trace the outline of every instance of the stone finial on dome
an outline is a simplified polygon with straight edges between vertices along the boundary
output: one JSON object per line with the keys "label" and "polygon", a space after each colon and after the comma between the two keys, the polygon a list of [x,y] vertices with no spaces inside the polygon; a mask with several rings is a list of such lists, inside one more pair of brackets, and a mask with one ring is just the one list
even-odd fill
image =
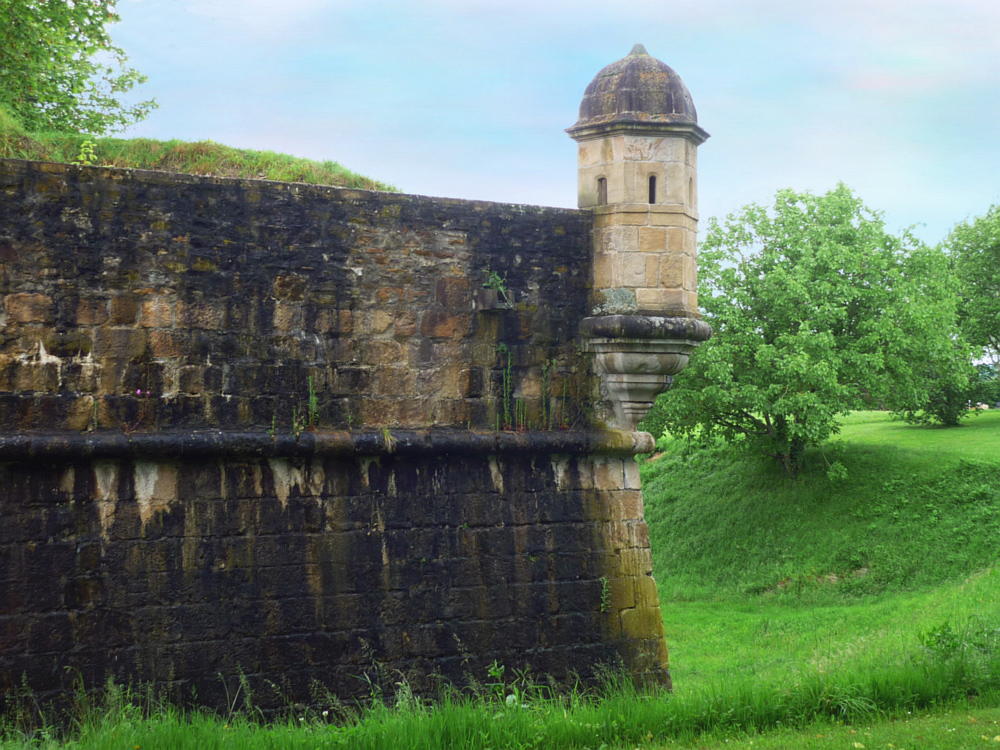
{"label": "stone finial on dome", "polygon": [[678,130],[689,131],[689,136],[699,144],[709,136],[697,123],[697,114],[691,95],[678,74],[666,64],[650,55],[642,44],[635,44],[627,56],[603,68],[587,86],[580,108],[578,121],[566,131],[575,139],[590,137],[612,130]]}

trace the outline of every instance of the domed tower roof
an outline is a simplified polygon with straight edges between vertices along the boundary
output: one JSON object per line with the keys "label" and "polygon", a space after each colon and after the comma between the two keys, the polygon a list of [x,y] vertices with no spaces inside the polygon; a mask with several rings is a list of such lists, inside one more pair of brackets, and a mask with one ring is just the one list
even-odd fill
{"label": "domed tower roof", "polygon": [[690,93],[677,73],[666,64],[648,54],[642,44],[636,44],[628,56],[603,68],[588,85],[580,106],[579,119],[567,132],[576,139],[607,133],[613,130],[644,131],[686,131],[700,143],[707,139],[708,134],[698,126],[696,110]]}

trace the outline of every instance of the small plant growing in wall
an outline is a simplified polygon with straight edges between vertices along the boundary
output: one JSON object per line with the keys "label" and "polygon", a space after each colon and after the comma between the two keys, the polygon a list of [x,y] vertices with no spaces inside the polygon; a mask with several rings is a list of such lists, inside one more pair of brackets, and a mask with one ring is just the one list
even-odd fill
{"label": "small plant growing in wall", "polygon": [[542,381],[539,409],[533,421],[527,400],[514,396],[514,377],[511,348],[505,343],[501,342],[496,347],[501,373],[500,394],[495,421],[497,430],[510,430],[521,431],[535,429],[569,429],[568,412],[568,381],[566,377],[562,378],[561,397],[553,394],[554,387],[553,376],[556,371],[556,362],[551,359],[545,360],[541,366]]}
{"label": "small plant growing in wall", "polygon": [[482,292],[477,297],[479,308],[484,310],[497,309],[508,309],[513,306],[506,280],[506,273],[502,276],[494,270],[487,270]]}
{"label": "small plant growing in wall", "polygon": [[313,376],[311,374],[308,379],[308,428],[313,429],[317,426],[319,409],[318,408],[318,398],[314,386]]}
{"label": "small plant growing in wall", "polygon": [[498,292],[499,295],[507,305],[511,305],[511,301],[508,295],[508,289],[507,285],[506,274],[502,276],[497,272],[493,270],[488,270],[485,281],[483,285],[485,289],[491,289]]}
{"label": "small plant growing in wall", "polygon": [[292,421],[291,434],[297,438],[308,428],[307,415],[300,413],[297,406],[293,405],[292,410]]}
{"label": "small plant growing in wall", "polygon": [[502,397],[503,421],[501,426],[499,410],[497,415],[498,429],[510,429],[512,424],[511,413],[511,397],[513,388],[512,369],[512,361],[510,348],[505,343],[501,342],[496,346],[496,351],[502,361]]}
{"label": "small plant growing in wall", "polygon": [[75,165],[90,166],[94,164],[96,158],[95,153],[96,143],[92,140],[86,139],[81,142],[77,156],[74,162]]}
{"label": "small plant growing in wall", "polygon": [[546,429],[551,430],[553,427],[553,410],[550,402],[551,374],[555,366],[553,360],[548,360],[542,364],[542,418]]}
{"label": "small plant growing in wall", "polygon": [[[300,436],[305,430],[314,430],[318,427],[319,415],[318,395],[315,389],[313,376],[311,374],[308,378],[308,390],[307,399],[304,409],[299,405],[292,405],[292,419],[291,434],[296,437]],[[270,433],[273,435],[275,421],[272,416],[272,427]]]}
{"label": "small plant growing in wall", "polygon": [[611,602],[610,585],[607,577],[603,576],[600,580],[601,584],[601,599],[600,610],[603,614],[610,610]]}

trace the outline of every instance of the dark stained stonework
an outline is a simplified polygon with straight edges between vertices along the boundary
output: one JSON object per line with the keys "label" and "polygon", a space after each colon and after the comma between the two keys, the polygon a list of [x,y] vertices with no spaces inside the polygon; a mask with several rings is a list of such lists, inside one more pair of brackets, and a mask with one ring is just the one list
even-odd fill
{"label": "dark stained stonework", "polygon": [[470,676],[482,678],[492,660],[563,679],[575,672],[586,678],[597,664],[625,664],[637,674],[663,681],[662,626],[654,588],[644,588],[652,567],[638,489],[603,490],[626,470],[621,457],[483,453],[339,458],[15,463],[0,465],[0,557],[5,595],[0,640],[0,690],[10,691],[24,676],[36,697],[46,699],[69,687],[78,672],[89,686],[103,683],[107,675],[152,682],[181,700],[196,691],[199,702],[225,706],[223,676],[249,675],[265,708],[281,705],[266,680],[287,686],[289,694],[305,701],[315,680],[343,697],[366,694],[365,673],[376,676],[374,661],[411,681],[415,690],[431,691],[433,672],[462,685]]}
{"label": "dark stained stonework", "polygon": [[46,461],[120,459],[263,458],[281,457],[410,455],[538,453],[624,455],[653,452],[656,444],[647,433],[580,431],[505,431],[481,432],[459,429],[427,429],[423,430],[389,429],[381,431],[309,431],[296,435],[212,430],[181,432],[140,432],[129,434],[111,431],[82,433],[69,432],[0,434],[0,461]]}
{"label": "dark stained stonework", "polygon": [[[367,694],[375,663],[431,693],[438,675],[456,682],[482,676],[492,660],[565,679],[572,672],[587,678],[600,663],[621,664],[640,679],[669,683],[661,615],[652,570],[635,453],[651,450],[649,435],[602,431],[589,419],[599,386],[577,336],[589,306],[591,215],[585,212],[261,182],[0,160],[0,592],[0,694],[25,681],[39,699],[56,699],[78,675],[92,687],[108,676],[152,682],[174,699],[223,707],[242,670],[265,708],[308,699],[316,682],[345,698]],[[511,304],[481,304],[488,271],[503,277]]]}
{"label": "dark stained stonework", "polygon": [[[507,357],[497,353],[500,344],[508,351],[519,393],[507,393],[508,406],[522,397],[536,422],[542,414],[542,367],[547,365],[548,398],[556,409],[564,403],[574,411],[559,418],[574,423],[592,395],[585,392],[574,336],[587,307],[590,216],[578,211],[430,198],[303,185],[9,161],[0,162],[0,330],[0,425],[15,429],[158,428],[288,429],[307,407],[311,377],[319,423],[337,427],[367,425],[495,427]],[[505,279],[513,308],[477,315],[475,298],[490,270]]]}

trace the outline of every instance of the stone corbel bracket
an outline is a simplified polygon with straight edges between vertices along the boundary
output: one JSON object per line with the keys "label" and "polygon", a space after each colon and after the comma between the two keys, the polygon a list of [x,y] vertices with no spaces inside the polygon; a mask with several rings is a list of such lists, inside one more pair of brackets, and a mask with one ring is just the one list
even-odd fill
{"label": "stone corbel bracket", "polygon": [[652,406],[656,396],[668,389],[675,375],[686,367],[691,351],[712,336],[711,326],[696,318],[620,315],[587,317],[581,321],[581,333],[585,351],[595,355],[595,369],[600,379],[601,397],[604,404],[603,420],[609,428],[633,431]]}

